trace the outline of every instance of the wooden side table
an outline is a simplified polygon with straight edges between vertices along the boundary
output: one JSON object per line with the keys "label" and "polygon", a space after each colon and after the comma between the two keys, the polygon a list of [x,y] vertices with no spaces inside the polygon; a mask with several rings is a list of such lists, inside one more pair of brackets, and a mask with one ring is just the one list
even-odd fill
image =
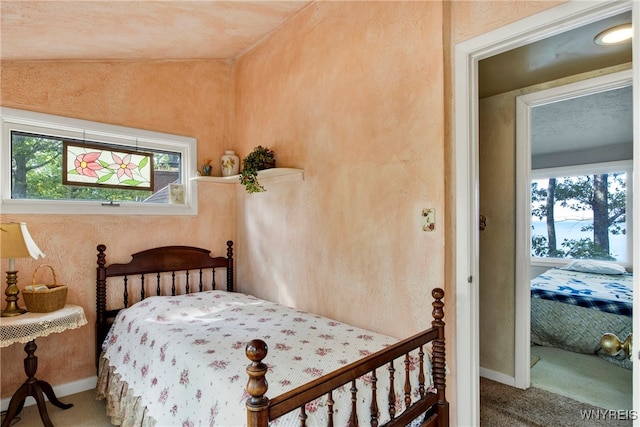
{"label": "wooden side table", "polygon": [[44,337],[52,333],[56,333],[86,325],[87,321],[82,307],[68,304],[61,309],[50,313],[28,313],[18,316],[0,318],[0,347],[5,347],[15,343],[26,343],[24,350],[27,354],[24,363],[24,367],[27,379],[12,396],[5,418],[2,423],[2,427],[8,427],[15,416],[19,414],[23,408],[26,397],[32,396],[36,401],[41,419],[46,427],[53,427],[48,415],[44,397],[44,394],[53,405],[66,410],[74,405],[64,404],[58,400],[50,384],[44,381],[35,378],[37,367],[37,358],[34,354],[36,349],[35,338]]}

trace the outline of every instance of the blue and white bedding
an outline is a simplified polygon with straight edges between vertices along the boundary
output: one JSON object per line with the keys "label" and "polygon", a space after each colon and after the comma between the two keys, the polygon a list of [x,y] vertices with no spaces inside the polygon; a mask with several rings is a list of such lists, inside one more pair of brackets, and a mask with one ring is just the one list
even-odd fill
{"label": "blue and white bedding", "polygon": [[621,356],[612,357],[602,353],[600,349],[600,339],[604,333],[613,333],[623,340],[632,330],[632,310],[633,276],[629,274],[607,275],[553,268],[531,280],[531,340],[533,344],[550,346],[581,353],[596,354],[620,366],[631,369],[631,362]]}
{"label": "blue and white bedding", "polygon": [[629,274],[608,275],[589,273],[554,268],[531,280],[531,298],[541,298],[594,309],[610,313],[627,316],[632,316],[633,292],[633,275]]}

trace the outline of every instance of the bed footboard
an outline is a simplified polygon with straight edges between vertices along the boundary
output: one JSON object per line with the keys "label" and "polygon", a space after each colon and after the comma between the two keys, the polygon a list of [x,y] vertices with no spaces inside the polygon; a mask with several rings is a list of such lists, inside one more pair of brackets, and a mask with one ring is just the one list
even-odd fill
{"label": "bed footboard", "polygon": [[[341,386],[351,383],[352,402],[349,426],[358,426],[356,407],[357,396],[356,379],[368,374],[376,378],[375,369],[389,364],[390,390],[381,391],[388,395],[387,403],[391,420],[383,425],[390,426],[404,426],[413,420],[425,415],[421,425],[444,427],[449,426],[449,406],[445,396],[445,369],[446,369],[443,302],[444,290],[437,288],[431,292],[434,298],[432,327],[369,356],[272,399],[267,398],[268,385],[266,377],[267,365],[263,362],[269,349],[263,340],[253,340],[246,346],[246,355],[251,361],[247,368],[247,373],[249,377],[246,389],[250,397],[246,400],[247,422],[248,427],[267,427],[270,421],[295,410],[299,410],[300,425],[305,426],[305,405],[322,396],[328,395],[328,425],[333,425],[333,404],[331,392]],[[405,360],[403,387],[405,410],[396,416],[395,411],[394,369],[392,361],[404,356]],[[432,343],[432,376],[435,392],[425,391],[424,345]],[[410,384],[409,375],[409,352],[419,349],[419,384]],[[377,391],[374,386],[369,412],[371,425],[378,425],[378,417],[379,413]]]}

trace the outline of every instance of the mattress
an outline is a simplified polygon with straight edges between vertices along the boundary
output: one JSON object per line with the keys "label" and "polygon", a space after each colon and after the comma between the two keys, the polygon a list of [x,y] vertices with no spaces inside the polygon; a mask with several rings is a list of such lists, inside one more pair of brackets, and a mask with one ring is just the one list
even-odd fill
{"label": "mattress", "polygon": [[[248,396],[245,390],[247,379],[245,371],[249,362],[244,353],[245,344],[256,337],[269,343],[269,352],[264,362],[268,365],[269,397],[274,397],[397,342],[394,338],[364,330],[329,319],[238,293],[210,291],[173,297],[151,297],[120,312],[105,342],[103,375],[117,378],[99,378],[99,392],[104,398],[114,392],[107,389],[118,384],[128,396],[127,400],[135,402],[137,416],[113,417],[126,426],[126,419],[144,418],[143,422],[134,421],[135,425],[246,425],[245,402]],[[320,399],[306,406],[308,425],[326,425],[326,399]],[[348,384],[332,396],[335,402],[347,402],[343,410],[336,409],[334,420],[337,425],[347,425],[351,395]],[[358,395],[363,411],[370,405],[372,377],[368,376],[357,381]],[[276,420],[278,425],[299,425],[297,412]],[[387,369],[380,368],[377,374],[378,388],[383,389],[389,381]],[[410,369],[413,383],[417,385],[418,355],[412,355]],[[395,366],[398,375],[405,368],[401,359]],[[386,409],[381,409],[380,423],[385,422]],[[431,365],[425,359],[425,370],[431,375]],[[369,419],[369,413],[358,413],[359,419]],[[429,374],[425,387],[430,388],[431,382]],[[401,406],[403,400],[399,394],[396,402]],[[402,383],[398,382],[395,390],[402,390]],[[387,408],[382,400],[379,407]]]}
{"label": "mattress", "polygon": [[621,340],[632,332],[633,276],[629,274],[615,275],[608,275],[589,273],[552,268],[531,281],[531,340],[533,344],[550,346],[581,353],[594,354],[625,368],[631,368],[631,362],[622,355],[613,357],[603,353],[600,348],[600,339],[604,333],[615,333]]}
{"label": "mattress", "polygon": [[629,274],[617,275],[609,275],[589,273],[553,268],[538,276],[531,281],[531,298],[540,298],[593,309],[619,315],[632,316],[633,294],[633,275]]}

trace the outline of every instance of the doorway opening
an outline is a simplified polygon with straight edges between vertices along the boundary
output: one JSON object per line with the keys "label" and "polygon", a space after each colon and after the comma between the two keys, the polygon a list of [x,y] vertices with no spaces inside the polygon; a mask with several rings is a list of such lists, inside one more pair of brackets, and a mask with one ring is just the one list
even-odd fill
{"label": "doorway opening", "polygon": [[[604,408],[632,409],[631,360],[623,354],[612,356],[602,350],[600,340],[606,332],[625,338],[632,332],[633,275],[627,271],[632,270],[633,200],[633,150],[632,71],[629,69],[529,93],[516,98],[516,224],[516,330],[516,385],[523,389],[531,385]],[[603,179],[597,192],[593,183]],[[594,209],[606,212],[594,216]]]}
{"label": "doorway opening", "polygon": [[[456,182],[455,186],[456,258],[456,340],[457,356],[456,371],[458,402],[457,421],[459,425],[479,425],[479,297],[479,249],[478,156],[478,123],[479,99],[478,62],[512,49],[618,14],[631,10],[637,21],[638,7],[631,0],[613,3],[569,2],[464,42],[455,46],[455,109],[454,113],[455,139],[455,160]],[[633,150],[638,151],[638,121],[634,118],[635,141]],[[633,44],[634,52],[638,51],[639,28],[634,28],[635,34]],[[634,247],[639,248],[640,239],[639,232],[634,230]],[[638,202],[634,201],[634,220],[638,220]],[[637,111],[640,95],[634,92],[634,106]],[[634,380],[640,382],[640,370],[634,370]],[[634,397],[634,407],[638,408],[639,395]],[[637,188],[640,180],[636,174],[633,181]],[[638,156],[634,156],[634,169],[638,167]],[[635,270],[639,267],[638,260],[634,258]],[[634,319],[634,325],[637,329],[638,320]],[[639,79],[635,72],[634,79]],[[633,83],[637,87],[638,81]]]}

